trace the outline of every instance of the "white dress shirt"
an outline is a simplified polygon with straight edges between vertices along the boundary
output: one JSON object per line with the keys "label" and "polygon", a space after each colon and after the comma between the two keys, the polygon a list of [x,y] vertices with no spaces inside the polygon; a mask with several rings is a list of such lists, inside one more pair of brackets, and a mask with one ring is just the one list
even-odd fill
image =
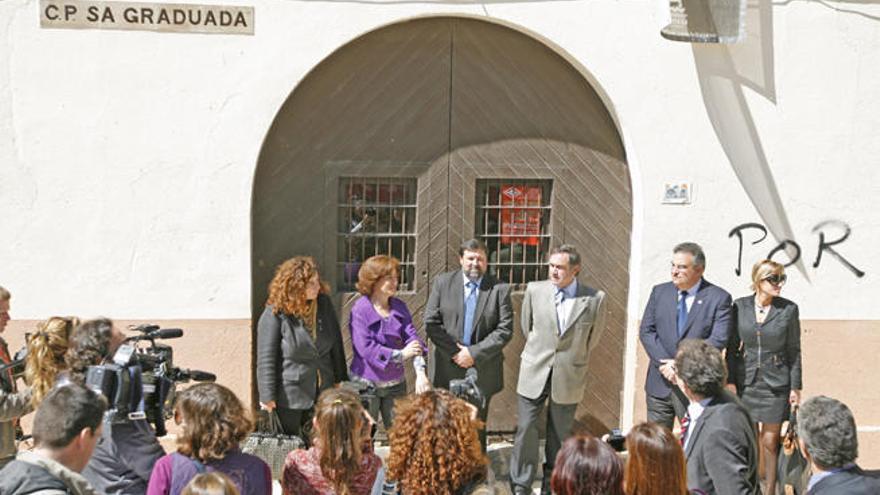
{"label": "white dress shirt", "polygon": [[[561,304],[556,304],[558,331],[558,335],[562,336],[565,332],[568,326],[568,320],[572,311],[577,293],[577,279],[575,279],[567,286],[561,289],[564,296]],[[554,297],[559,289],[557,287],[554,292]]]}

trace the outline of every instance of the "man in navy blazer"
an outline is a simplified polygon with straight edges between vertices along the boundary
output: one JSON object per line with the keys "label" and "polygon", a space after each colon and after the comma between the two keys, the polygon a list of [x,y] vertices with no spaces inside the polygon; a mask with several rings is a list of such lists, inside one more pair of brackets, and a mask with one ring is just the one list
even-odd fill
{"label": "man in navy blazer", "polygon": [[872,495],[880,493],[880,480],[868,476],[855,462],[858,455],[857,430],[853,414],[847,406],[839,401],[825,396],[818,396],[809,399],[802,404],[798,412],[798,431],[801,450],[810,462],[813,474],[810,479],[807,490],[807,495]]}
{"label": "man in navy blazer", "polygon": [[673,251],[671,271],[672,281],[654,286],[649,299],[641,322],[640,339],[650,359],[645,386],[648,415],[647,419],[672,429],[674,417],[682,418],[686,412],[688,400],[675,384],[675,371],[674,358],[680,341],[684,339],[702,339],[719,349],[725,348],[734,323],[731,314],[731,297],[729,293],[702,278],[705,267],[705,255],[700,245],[686,241],[676,246]]}

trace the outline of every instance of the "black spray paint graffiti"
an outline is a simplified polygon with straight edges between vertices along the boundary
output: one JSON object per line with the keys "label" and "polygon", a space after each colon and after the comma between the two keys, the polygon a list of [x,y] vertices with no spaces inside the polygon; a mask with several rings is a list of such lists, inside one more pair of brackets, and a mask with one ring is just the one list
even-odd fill
{"label": "black spray paint graffiti", "polygon": [[[818,234],[818,252],[812,266],[817,269],[821,264],[823,253],[826,252],[836,259],[855,275],[858,279],[864,276],[865,272],[860,270],[838,252],[834,247],[846,241],[852,232],[849,225],[839,220],[828,220],[819,223],[812,228],[812,233]],[[732,229],[727,237],[738,237],[738,256],[735,271],[737,276],[741,275],[742,259],[744,241],[743,231],[750,230],[756,230],[761,233],[760,238],[751,242],[752,246],[761,242],[768,236],[768,231],[764,225],[757,223],[744,223]],[[767,259],[771,259],[781,251],[788,253],[788,248],[792,249],[794,254],[790,254],[788,263],[784,263],[785,268],[799,262],[802,252],[801,247],[794,240],[784,239],[768,253]],[[827,240],[826,229],[838,229],[843,231],[843,235],[833,240]]]}

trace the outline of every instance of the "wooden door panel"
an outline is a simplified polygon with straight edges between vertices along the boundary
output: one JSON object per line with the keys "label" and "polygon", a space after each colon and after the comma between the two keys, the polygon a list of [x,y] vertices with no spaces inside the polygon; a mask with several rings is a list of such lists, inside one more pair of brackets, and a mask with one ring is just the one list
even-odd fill
{"label": "wooden door panel", "polygon": [[[500,26],[464,19],[453,21],[451,149],[450,158],[450,234],[460,239],[474,236],[475,183],[479,178],[552,179],[550,228],[553,244],[573,243],[584,256],[583,282],[609,292],[608,329],[591,357],[585,397],[577,416],[580,426],[598,432],[619,423],[622,384],[631,212],[631,196],[624,154],[614,123],[597,94],[567,62],[539,42]],[[488,428],[497,431],[515,430],[516,384],[523,341],[519,326],[520,297],[515,297],[516,326],[515,337],[505,350],[505,390],[493,398]]]}

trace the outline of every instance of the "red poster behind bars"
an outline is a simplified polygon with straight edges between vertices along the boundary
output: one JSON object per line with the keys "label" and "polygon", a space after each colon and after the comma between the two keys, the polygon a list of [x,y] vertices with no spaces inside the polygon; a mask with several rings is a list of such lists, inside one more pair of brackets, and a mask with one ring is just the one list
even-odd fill
{"label": "red poster behind bars", "polygon": [[510,185],[501,185],[501,244],[508,244],[516,243],[538,246],[540,242],[539,238],[541,227],[541,201],[542,191],[540,186]]}

